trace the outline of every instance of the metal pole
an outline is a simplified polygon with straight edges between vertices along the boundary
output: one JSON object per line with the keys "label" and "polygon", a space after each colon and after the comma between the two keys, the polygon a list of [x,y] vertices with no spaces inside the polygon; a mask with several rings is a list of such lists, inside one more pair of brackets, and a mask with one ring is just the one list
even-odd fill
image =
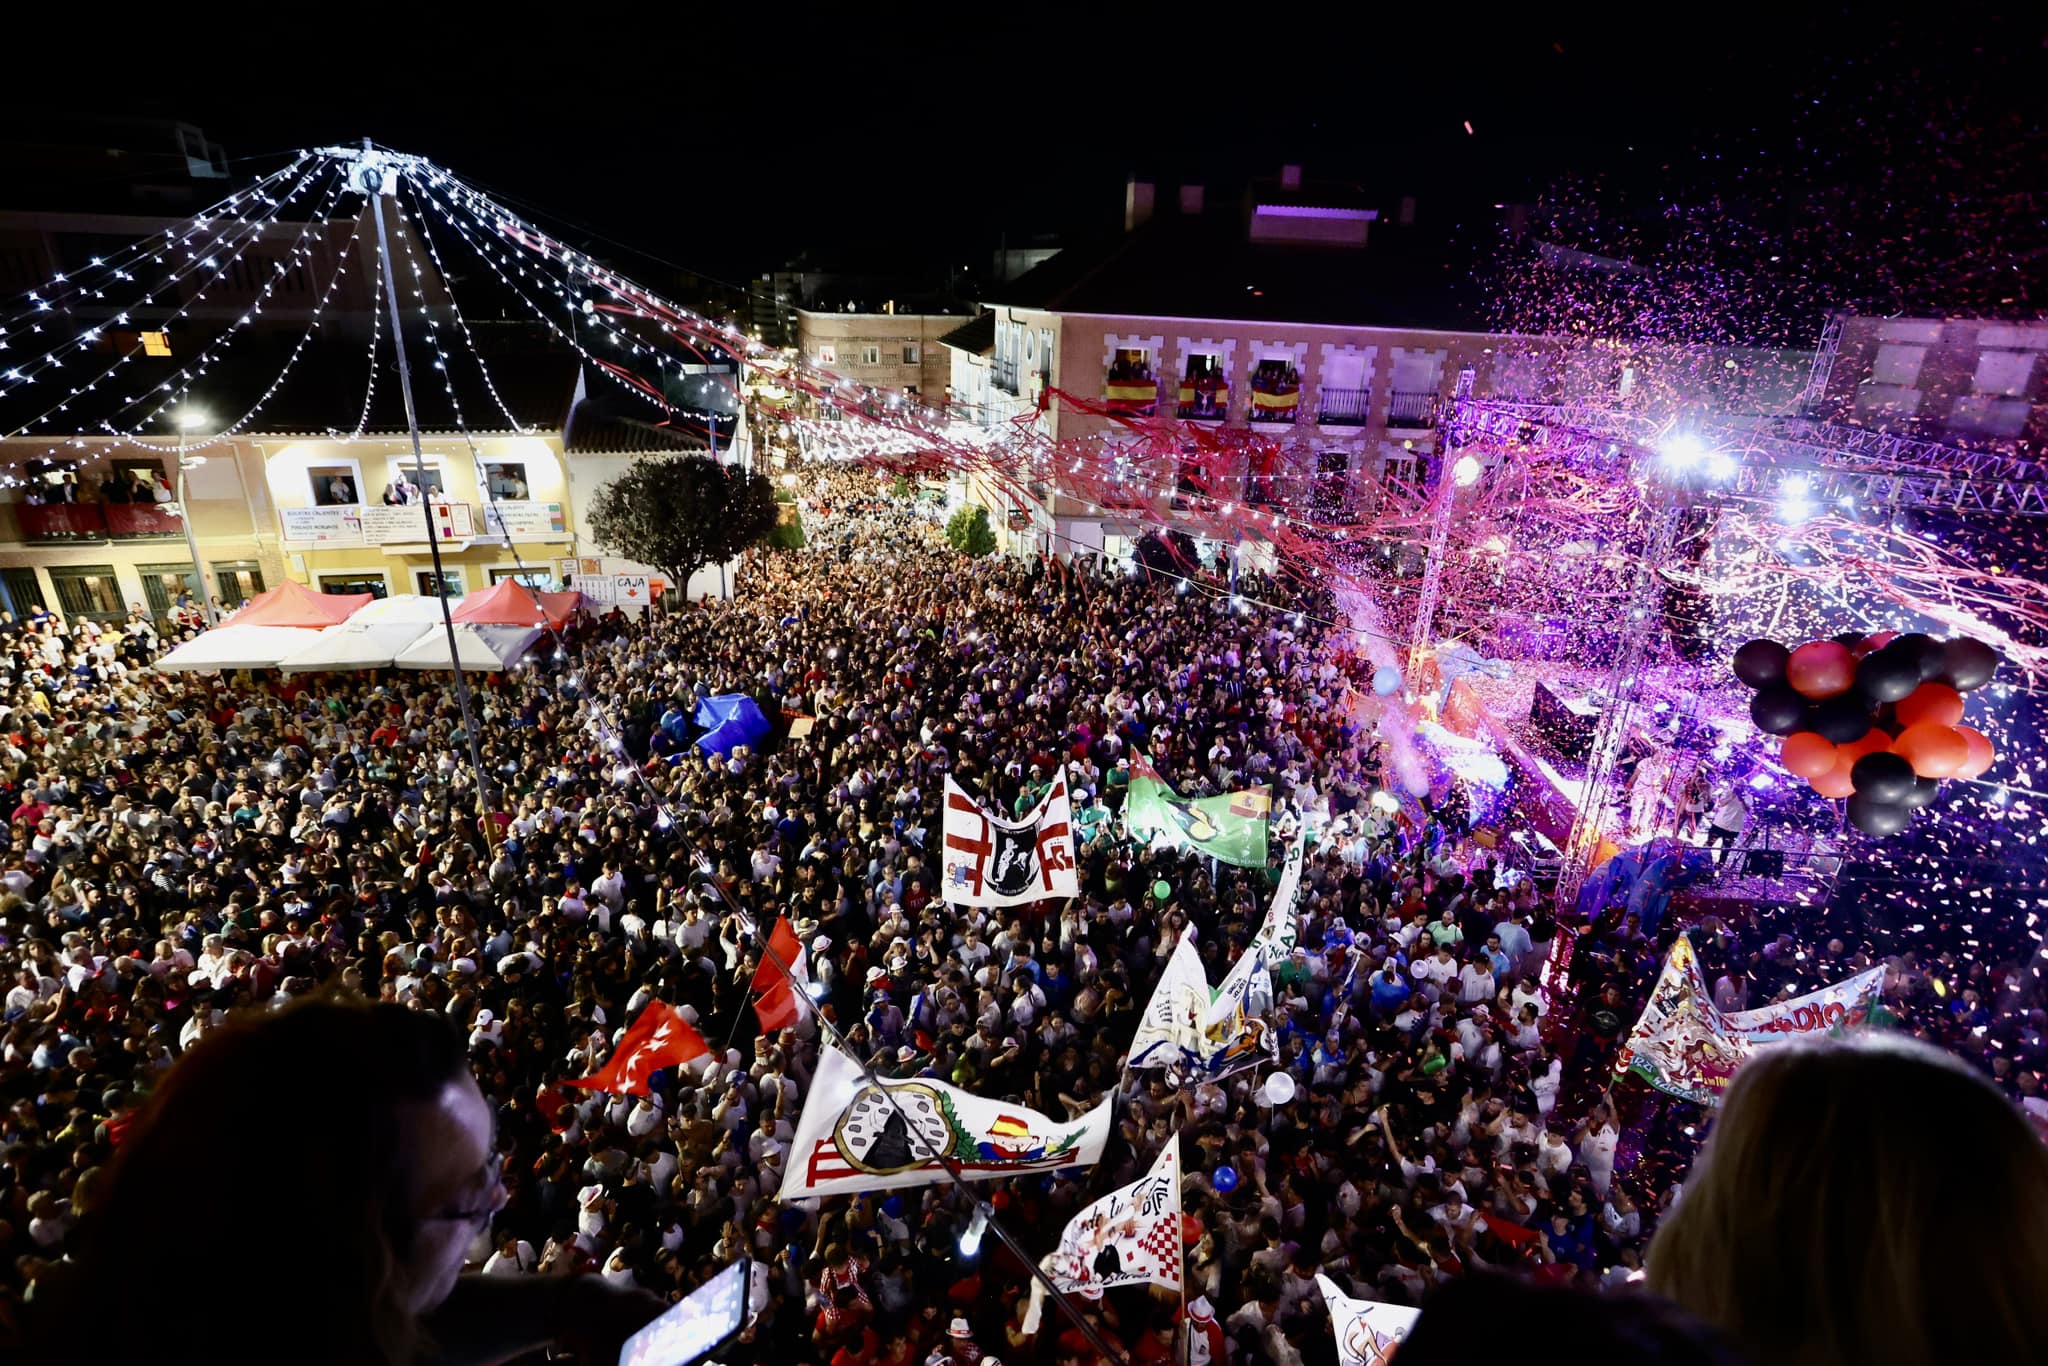
{"label": "metal pole", "polygon": [[194,572],[194,583],[208,628],[218,625],[218,616],[208,592],[190,507],[186,500],[186,484],[187,466],[185,430],[181,424],[178,429],[178,459],[176,496]]}
{"label": "metal pole", "polygon": [[[397,285],[382,208],[383,186],[371,180],[391,173],[366,158],[363,166],[361,186],[372,206],[399,374],[401,392],[414,456],[416,480],[421,490],[427,536],[461,717],[477,785],[479,816],[487,816],[491,808],[489,780],[482,759],[466,676],[462,668],[445,587],[445,578],[431,499],[427,497],[422,443],[409,374],[409,367],[403,337]],[[372,150],[369,137],[363,140],[365,154]]]}

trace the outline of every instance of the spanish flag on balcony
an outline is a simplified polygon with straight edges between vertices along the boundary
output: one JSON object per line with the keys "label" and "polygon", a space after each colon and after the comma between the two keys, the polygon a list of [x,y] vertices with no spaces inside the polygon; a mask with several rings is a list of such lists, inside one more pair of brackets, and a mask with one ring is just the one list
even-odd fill
{"label": "spanish flag on balcony", "polygon": [[1300,399],[1300,389],[1296,389],[1277,393],[1254,390],[1252,396],[1255,414],[1287,412],[1291,413],[1298,407]]}
{"label": "spanish flag on balcony", "polygon": [[1142,412],[1151,410],[1157,404],[1157,382],[1153,380],[1110,380],[1105,382],[1104,395],[1106,406],[1113,411],[1124,412]]}

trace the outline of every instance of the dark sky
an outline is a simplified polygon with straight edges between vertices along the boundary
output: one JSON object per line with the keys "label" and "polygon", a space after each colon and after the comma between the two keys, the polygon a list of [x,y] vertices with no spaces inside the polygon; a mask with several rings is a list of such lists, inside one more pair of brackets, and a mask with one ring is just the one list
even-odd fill
{"label": "dark sky", "polygon": [[1223,185],[1298,160],[1315,176],[1357,179],[1388,205],[1414,193],[1426,218],[1533,196],[1561,173],[1644,186],[1730,146],[1789,141],[1817,117],[1951,83],[1980,85],[2041,56],[2042,24],[1953,4],[1897,24],[1846,7],[1517,7],[1520,18],[1377,6],[785,6],[428,6],[174,11],[49,39],[7,88],[16,137],[42,112],[149,113],[197,121],[236,158],[363,136],[429,156],[525,207],[676,262],[733,277],[764,268],[808,245],[933,260],[1024,235],[1113,219],[1128,171]]}

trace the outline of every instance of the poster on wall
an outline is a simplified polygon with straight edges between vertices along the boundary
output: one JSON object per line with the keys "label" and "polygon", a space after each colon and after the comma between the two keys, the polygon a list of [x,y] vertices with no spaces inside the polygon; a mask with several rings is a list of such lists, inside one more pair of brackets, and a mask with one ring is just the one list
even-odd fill
{"label": "poster on wall", "polygon": [[615,582],[613,576],[598,574],[579,574],[570,577],[569,585],[572,590],[582,593],[586,602],[597,605],[609,606],[615,602]]}
{"label": "poster on wall", "polygon": [[364,537],[371,543],[380,545],[426,542],[428,519],[431,514],[435,539],[443,541],[472,539],[474,535],[470,506],[462,503],[436,503],[427,508],[417,505],[365,505],[359,509]]}
{"label": "poster on wall", "polygon": [[288,543],[321,546],[360,546],[366,543],[360,505],[347,504],[299,508],[280,508],[279,513],[282,539]]}
{"label": "poster on wall", "polygon": [[560,502],[494,502],[484,506],[484,520],[487,534],[508,539],[541,539],[566,536],[566,527],[563,506]]}
{"label": "poster on wall", "polygon": [[644,606],[651,602],[650,577],[643,575],[615,575],[614,579],[615,591],[614,601],[623,605]]}
{"label": "poster on wall", "polygon": [[568,583],[580,572],[578,559],[571,557],[555,559],[556,576],[562,583]]}

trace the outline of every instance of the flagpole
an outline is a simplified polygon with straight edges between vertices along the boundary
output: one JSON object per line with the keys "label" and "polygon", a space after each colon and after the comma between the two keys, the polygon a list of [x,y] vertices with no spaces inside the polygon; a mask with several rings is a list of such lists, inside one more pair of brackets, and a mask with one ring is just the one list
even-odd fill
{"label": "flagpole", "polygon": [[[997,1219],[991,1210],[985,1226],[1022,1262],[1103,1358],[1111,1362],[1128,1362],[1128,1354],[1113,1347]],[[831,1043],[856,1065],[867,1085],[874,1088],[896,1112],[907,1120],[893,1093],[864,1058],[850,1048],[837,1025],[820,1013],[812,1002],[812,1015]],[[745,910],[712,876],[708,858],[699,849],[696,867],[729,909],[752,933],[759,934],[758,919]],[[794,991],[808,999],[793,968],[776,952],[770,939],[762,939],[762,960],[773,964]],[[938,1166],[957,1192],[967,1197],[978,1209],[982,1203],[960,1174],[954,1161],[938,1158]]]}

